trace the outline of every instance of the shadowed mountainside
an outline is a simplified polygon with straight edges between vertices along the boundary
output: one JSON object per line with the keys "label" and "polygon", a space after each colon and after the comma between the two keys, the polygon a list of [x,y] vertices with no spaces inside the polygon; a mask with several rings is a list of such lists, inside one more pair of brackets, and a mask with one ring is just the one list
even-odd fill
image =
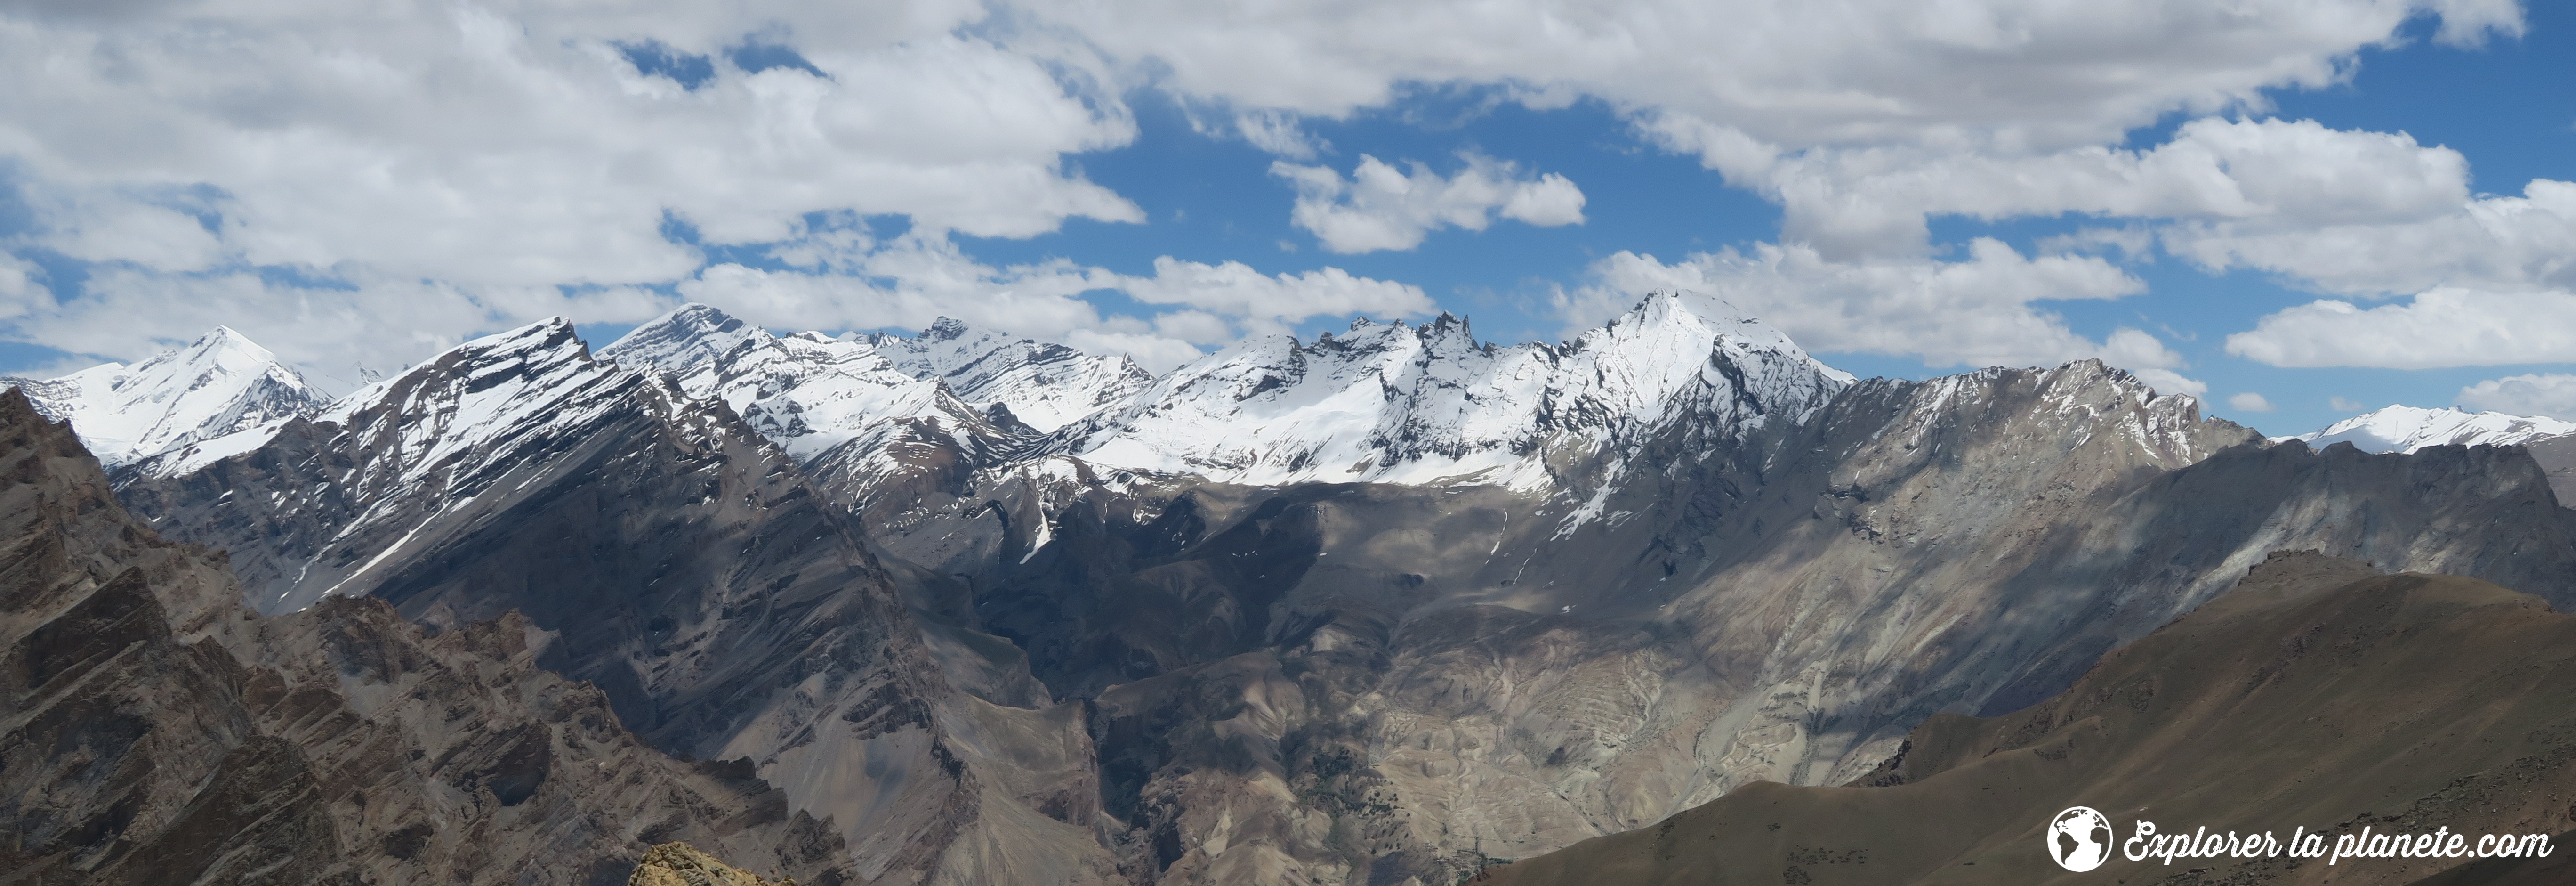
{"label": "shadowed mountainside", "polygon": [[599,691],[533,666],[547,637],[514,613],[429,636],[380,601],[343,599],[287,616],[263,619],[245,608],[222,555],[162,541],[110,498],[107,478],[65,427],[44,421],[18,392],[0,400],[0,684],[0,819],[11,823],[0,865],[14,881],[49,883],[417,883],[475,881],[565,885],[615,882],[654,841],[684,838],[801,874],[811,884],[850,883],[849,864],[828,824],[788,811],[784,795],[739,765],[687,764],[651,750],[624,729]]}
{"label": "shadowed mountainside", "polygon": [[[2420,574],[2378,575],[2359,562],[2299,553],[2275,555],[2256,567],[2237,588],[2101,660],[2068,690],[2019,712],[1991,718],[1938,714],[1914,730],[1895,756],[1848,787],[1797,787],[1760,781],[1647,828],[1595,839],[1478,874],[1478,886],[1558,884],[1876,884],[2161,882],[2187,873],[2191,882],[2403,884],[2461,865],[2446,859],[2186,858],[2169,865],[2114,856],[2101,870],[2079,875],[2059,868],[2044,850],[2044,830],[2059,810],[2080,804],[2104,811],[2123,841],[2143,818],[2166,832],[2270,830],[2285,841],[2298,826],[2333,837],[2370,827],[2374,833],[2561,834],[2576,824],[2576,620],[2535,598],[2473,579]],[[2537,863],[2487,862],[2484,875],[2547,882]]]}

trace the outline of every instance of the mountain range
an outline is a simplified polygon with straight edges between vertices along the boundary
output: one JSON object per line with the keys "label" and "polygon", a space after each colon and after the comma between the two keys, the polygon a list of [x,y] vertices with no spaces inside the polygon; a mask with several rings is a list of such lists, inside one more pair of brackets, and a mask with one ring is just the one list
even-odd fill
{"label": "mountain range", "polygon": [[[708,826],[731,860],[868,883],[1452,883],[1495,865],[1694,815],[1759,783],[1827,787],[1878,774],[1943,718],[2005,715],[2062,697],[2099,661],[2201,608],[2282,550],[2316,551],[2384,572],[2444,573],[2576,601],[2576,520],[2559,504],[2550,423],[2381,412],[2304,439],[2269,440],[2096,361],[1913,381],[1851,378],[1719,299],[1667,292],[1564,344],[1480,343],[1463,319],[1355,324],[1345,334],[1253,338],[1167,373],[944,320],[916,336],[775,334],[699,304],[683,307],[594,352],[560,319],[479,339],[334,400],[229,330],[148,362],[19,385],[52,467],[128,518],[93,535],[171,540],[210,570],[186,609],[251,635],[334,618],[435,647],[489,685],[487,723],[542,722],[557,709],[506,694],[592,692],[638,759],[737,793],[688,808],[777,805],[757,831]],[[367,723],[405,723],[364,680],[328,680],[322,643],[241,640],[227,654],[336,693]],[[633,865],[661,813],[601,807],[581,866]],[[563,765],[475,769],[493,796],[546,796]],[[388,883],[437,866],[362,847],[348,877]],[[416,739],[534,750],[499,725]],[[98,464],[84,470],[35,415],[66,420]],[[70,856],[112,843],[113,828],[60,839]],[[288,734],[251,704],[242,736]],[[165,616],[171,638],[199,636],[188,618]]]}

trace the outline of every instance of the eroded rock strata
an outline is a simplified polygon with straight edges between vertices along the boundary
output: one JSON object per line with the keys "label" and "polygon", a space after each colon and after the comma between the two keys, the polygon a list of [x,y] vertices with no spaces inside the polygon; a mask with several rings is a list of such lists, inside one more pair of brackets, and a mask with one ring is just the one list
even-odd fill
{"label": "eroded rock strata", "polygon": [[652,842],[682,838],[799,873],[805,883],[851,883],[851,866],[829,824],[790,810],[783,792],[757,779],[746,764],[682,763],[648,747],[621,726],[604,693],[534,666],[550,637],[513,612],[431,635],[379,600],[339,599],[289,615],[261,618],[246,607],[220,553],[163,541],[110,498],[107,477],[63,425],[47,422],[16,392],[0,393],[0,655],[0,819],[9,822],[0,861],[14,881],[37,883],[592,883],[620,879]]}

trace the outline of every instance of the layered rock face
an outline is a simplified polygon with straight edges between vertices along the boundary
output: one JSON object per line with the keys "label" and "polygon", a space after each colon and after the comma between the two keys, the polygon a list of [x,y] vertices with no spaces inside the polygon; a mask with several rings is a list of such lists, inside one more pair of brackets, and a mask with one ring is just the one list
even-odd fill
{"label": "layered rock face", "polygon": [[107,478],[65,427],[48,423],[13,392],[0,395],[0,564],[0,699],[0,817],[11,824],[0,862],[14,877],[42,883],[367,883],[496,882],[587,884],[622,877],[651,841],[683,837],[801,874],[808,883],[851,882],[849,862],[828,825],[788,810],[783,793],[751,776],[748,765],[685,764],[646,747],[621,726],[599,691],[534,667],[533,658],[549,637],[514,615],[429,636],[380,601],[341,599],[292,615],[264,619],[244,608],[221,555],[161,541],[109,497]]}
{"label": "layered rock face", "polygon": [[515,610],[554,638],[533,656],[538,665],[595,685],[620,718],[660,749],[703,759],[749,759],[755,773],[784,790],[788,809],[833,822],[866,881],[1085,883],[1116,874],[1116,862],[1093,835],[1089,744],[1077,711],[1030,692],[1006,644],[981,633],[916,624],[895,581],[908,576],[920,594],[936,596],[938,578],[881,567],[844,511],[816,495],[787,455],[715,400],[693,400],[654,376],[595,360],[560,320],[478,340],[345,399],[320,417],[265,427],[266,441],[177,478],[131,473],[123,496],[165,533],[228,550],[256,605],[277,613],[351,596],[386,602],[414,621],[449,630]]}
{"label": "layered rock face", "polygon": [[2111,859],[2086,875],[2058,868],[2044,848],[2052,816],[2072,805],[2102,809],[2125,841],[2143,818],[2165,831],[2270,831],[2286,842],[2298,828],[2334,841],[2363,833],[2560,834],[2576,831],[2576,766],[2576,620],[2536,598],[2473,579],[2415,574],[2380,576],[2364,563],[2299,552],[2266,559],[2233,591],[2101,660],[2067,690],[2020,712],[1985,719],[1942,713],[1913,730],[1899,753],[1848,788],[1757,783],[1653,825],[1482,872],[1476,884],[1812,884],[2170,882],[2406,884],[2464,867],[2440,882],[2561,882],[2576,869],[2565,856],[2473,862],[2444,858],[2253,858]]}

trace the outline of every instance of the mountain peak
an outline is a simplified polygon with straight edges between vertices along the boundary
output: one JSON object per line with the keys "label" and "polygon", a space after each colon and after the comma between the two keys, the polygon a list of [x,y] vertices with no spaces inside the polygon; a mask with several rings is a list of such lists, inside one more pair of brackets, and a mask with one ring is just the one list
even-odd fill
{"label": "mountain peak", "polygon": [[2413,452],[2436,445],[2512,445],[2576,433],[2576,423],[2547,417],[2521,416],[2492,412],[2470,412],[2454,408],[2425,408],[2395,404],[2348,418],[2318,431],[2283,439],[2297,439],[2319,449],[2344,441],[2368,452]]}
{"label": "mountain peak", "polygon": [[1534,488],[1554,483],[1548,450],[1575,448],[1596,452],[1633,441],[1679,421],[1705,422],[1717,436],[1735,436],[1775,419],[1803,423],[1852,377],[1816,361],[1782,334],[1713,298],[1659,292],[1617,319],[1562,346],[1527,344],[1506,348],[1477,343],[1465,319],[1446,312],[1424,324],[1354,322],[1347,334],[1306,344],[1286,335],[1254,337],[1167,374],[1125,411],[1098,416],[1072,440],[1073,451],[1097,463],[1264,485],[1297,482],[1480,482]]}
{"label": "mountain peak", "polygon": [[15,381],[44,412],[71,421],[76,432],[105,465],[113,468],[271,421],[316,413],[330,400],[293,369],[279,362],[272,352],[228,327],[218,326],[186,347],[165,351],[131,367],[111,362],[46,382]]}
{"label": "mountain peak", "polygon": [[672,373],[712,360],[750,340],[767,336],[766,332],[711,306],[690,302],[637,327],[599,351],[602,357],[638,367],[648,366]]}

